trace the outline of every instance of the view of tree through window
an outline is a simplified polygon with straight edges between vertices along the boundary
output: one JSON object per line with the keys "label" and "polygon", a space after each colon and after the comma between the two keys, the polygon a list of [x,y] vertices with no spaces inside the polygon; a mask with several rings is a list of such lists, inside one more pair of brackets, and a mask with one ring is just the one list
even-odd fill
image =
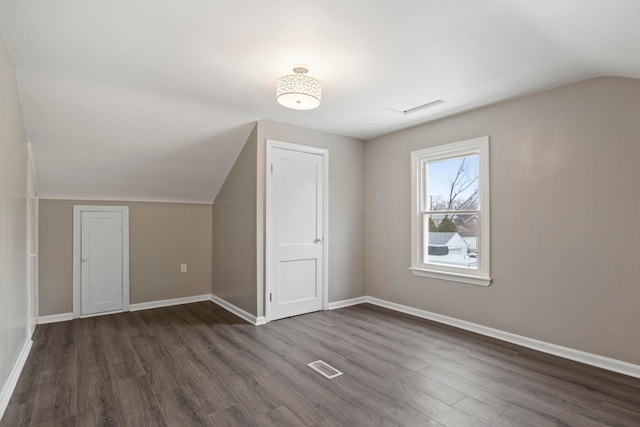
{"label": "view of tree through window", "polygon": [[479,204],[478,197],[478,163],[480,158],[476,155],[426,163],[424,176],[426,192],[422,207],[423,213],[423,262],[478,269],[478,248]]}

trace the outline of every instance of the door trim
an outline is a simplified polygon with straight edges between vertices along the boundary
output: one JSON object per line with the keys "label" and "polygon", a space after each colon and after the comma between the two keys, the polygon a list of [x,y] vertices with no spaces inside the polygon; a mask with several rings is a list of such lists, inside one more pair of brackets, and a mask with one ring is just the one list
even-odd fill
{"label": "door trim", "polygon": [[328,294],[329,236],[329,149],[323,148],[315,147],[267,139],[266,160],[266,164],[265,171],[266,175],[265,208],[265,261],[264,280],[265,286],[264,303],[266,323],[271,321],[271,311],[268,297],[271,291],[270,271],[271,265],[271,256],[270,252],[271,234],[270,220],[272,216],[270,199],[271,191],[271,177],[272,149],[277,148],[287,150],[321,155],[323,159],[323,228],[324,232],[323,241],[323,261],[322,306],[322,310],[328,310]]}
{"label": "door trim", "polygon": [[39,204],[37,178],[31,143],[27,143],[28,163],[28,184],[27,215],[28,219],[27,230],[27,270],[28,286],[27,291],[28,299],[27,303],[29,316],[28,324],[29,332],[29,336],[32,336],[38,323],[39,313],[39,227]]}
{"label": "door trim", "polygon": [[[81,317],[81,279],[82,275],[81,268],[81,240],[82,218],[82,212],[122,212],[123,241],[122,256],[123,291],[122,293],[123,301],[123,307],[121,311],[129,311],[130,305],[129,276],[129,210],[128,206],[108,206],[86,205],[73,205],[73,318],[77,318]],[[110,312],[93,315],[112,314]]]}

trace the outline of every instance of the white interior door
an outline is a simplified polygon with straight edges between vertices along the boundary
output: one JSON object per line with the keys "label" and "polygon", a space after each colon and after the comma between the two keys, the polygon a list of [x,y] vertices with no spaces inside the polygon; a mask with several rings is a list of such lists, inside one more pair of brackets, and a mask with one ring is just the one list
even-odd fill
{"label": "white interior door", "polygon": [[320,310],[323,306],[324,262],[324,202],[325,198],[324,177],[324,154],[271,147],[270,152],[271,166],[268,193],[269,205],[268,282],[268,292],[267,298],[269,321]]}
{"label": "white interior door", "polygon": [[88,315],[97,313],[123,310],[123,212],[82,211],[81,219],[81,315]]}

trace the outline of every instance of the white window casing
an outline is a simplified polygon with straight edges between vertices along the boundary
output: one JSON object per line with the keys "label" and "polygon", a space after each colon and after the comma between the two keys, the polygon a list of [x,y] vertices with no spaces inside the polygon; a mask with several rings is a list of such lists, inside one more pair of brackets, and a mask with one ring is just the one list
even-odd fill
{"label": "white window casing", "polygon": [[[485,136],[464,141],[436,146],[411,152],[411,265],[410,270],[414,275],[489,287],[492,281],[490,273],[490,208],[489,161],[489,137]],[[465,213],[478,215],[477,236],[477,268],[469,268],[435,263],[425,262],[425,257],[423,252],[427,246],[424,241],[425,237],[425,222],[423,217],[425,213],[431,214],[456,214]],[[448,211],[444,210],[430,211],[425,210],[427,193],[427,164],[466,157],[478,155],[478,208],[470,211]]]}

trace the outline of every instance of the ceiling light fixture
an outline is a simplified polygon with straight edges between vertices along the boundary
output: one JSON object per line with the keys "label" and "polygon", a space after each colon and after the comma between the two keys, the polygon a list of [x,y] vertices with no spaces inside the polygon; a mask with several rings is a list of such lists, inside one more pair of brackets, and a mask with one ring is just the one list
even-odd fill
{"label": "ceiling light fixture", "polygon": [[304,65],[294,65],[293,70],[294,74],[281,77],[277,82],[277,101],[283,106],[291,109],[302,110],[309,110],[319,107],[321,100],[321,85],[319,81],[307,75],[308,71],[308,67]]}

